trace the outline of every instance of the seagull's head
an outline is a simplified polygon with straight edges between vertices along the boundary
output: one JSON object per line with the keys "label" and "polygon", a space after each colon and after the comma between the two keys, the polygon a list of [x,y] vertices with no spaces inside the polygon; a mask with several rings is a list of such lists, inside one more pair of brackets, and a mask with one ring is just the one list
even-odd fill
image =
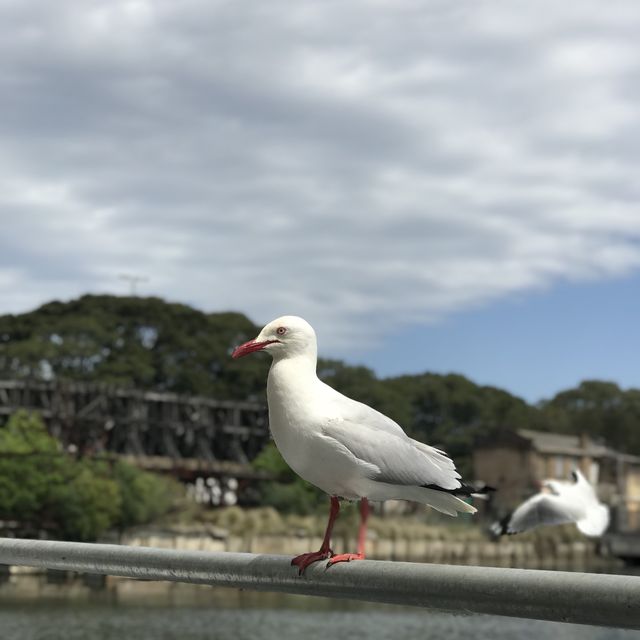
{"label": "seagull's head", "polygon": [[552,488],[552,484],[550,480],[544,480],[536,483],[538,489],[540,493],[546,493],[544,494],[553,493]]}
{"label": "seagull's head", "polygon": [[562,483],[554,479],[545,479],[540,484],[540,492],[543,493],[556,495],[560,495],[562,488]]}
{"label": "seagull's head", "polygon": [[580,470],[576,467],[571,472],[571,477],[573,481],[575,484],[582,483],[588,483],[588,482],[585,477]]}
{"label": "seagull's head", "polygon": [[276,359],[306,354],[313,358],[317,357],[316,335],[314,330],[308,322],[297,316],[282,316],[268,323],[260,332],[257,337],[235,348],[232,354],[232,358],[236,359],[257,351],[267,351]]}

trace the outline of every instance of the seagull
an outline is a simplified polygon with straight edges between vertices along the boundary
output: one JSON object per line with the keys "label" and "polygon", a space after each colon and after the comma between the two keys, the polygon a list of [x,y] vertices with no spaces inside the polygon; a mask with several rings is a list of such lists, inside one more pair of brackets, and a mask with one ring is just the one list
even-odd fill
{"label": "seagull", "polygon": [[579,470],[575,469],[571,473],[573,482],[567,482],[550,479],[542,482],[542,491],[529,498],[504,518],[491,526],[491,533],[496,537],[506,534],[513,534],[526,531],[541,525],[556,525],[574,522],[582,533],[590,537],[600,537],[609,525],[609,508],[598,501],[593,487]]}
{"label": "seagull", "polygon": [[[396,422],[365,404],[346,397],[320,380],[317,375],[317,341],[315,331],[308,322],[298,316],[283,316],[267,324],[256,338],[235,348],[231,356],[236,359],[257,351],[267,351],[273,359],[268,376],[267,389],[270,429],[276,445],[288,465],[300,476],[330,496],[329,519],[320,549],[295,557],[292,561],[301,575],[309,565],[320,560],[328,560],[327,567],[339,562],[364,559],[369,501],[397,499],[421,502],[453,517],[459,513],[475,513],[476,509],[462,499],[491,488],[479,489],[462,482],[453,462],[445,452],[410,438]],[[332,529],[339,512],[341,499],[359,500],[360,523],[356,553],[335,554],[330,546]]]}

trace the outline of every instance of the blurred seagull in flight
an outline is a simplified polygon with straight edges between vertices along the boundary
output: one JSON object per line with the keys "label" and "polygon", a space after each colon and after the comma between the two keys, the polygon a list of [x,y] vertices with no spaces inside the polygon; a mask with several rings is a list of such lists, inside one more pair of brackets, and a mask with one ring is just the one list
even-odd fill
{"label": "blurred seagull in flight", "polygon": [[[258,351],[267,351],[273,358],[267,383],[270,428],[276,445],[284,459],[299,476],[318,487],[330,496],[330,514],[321,549],[295,557],[292,561],[301,574],[312,562],[327,559],[329,564],[364,559],[369,500],[379,501],[398,499],[420,502],[451,516],[456,516],[458,512],[473,513],[477,510],[462,499],[491,489],[478,489],[462,482],[453,462],[445,452],[410,438],[397,423],[373,408],[344,396],[317,378],[317,343],[315,331],[304,319],[296,316],[283,316],[267,324],[256,338],[237,347],[232,354],[233,359]],[[334,554],[330,546],[332,529],[340,509],[340,499],[360,500],[360,522],[357,553]]]}
{"label": "blurred seagull in flight", "polygon": [[551,479],[543,481],[542,490],[525,501],[512,512],[491,527],[491,533],[496,536],[519,533],[544,525],[559,525],[573,522],[582,533],[590,537],[600,537],[605,531],[609,523],[609,508],[598,501],[594,489],[581,472],[576,469],[572,473],[573,482],[560,481]]}

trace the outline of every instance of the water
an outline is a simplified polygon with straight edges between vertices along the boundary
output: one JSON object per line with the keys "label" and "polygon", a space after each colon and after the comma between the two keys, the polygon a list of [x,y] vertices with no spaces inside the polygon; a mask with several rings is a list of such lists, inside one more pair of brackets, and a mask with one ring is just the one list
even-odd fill
{"label": "water", "polygon": [[84,590],[71,597],[64,596],[65,587],[50,585],[36,599],[17,596],[15,590],[4,587],[0,592],[0,640],[229,640],[318,640],[328,638],[332,640],[427,640],[431,639],[522,640],[549,638],[560,640],[628,640],[640,638],[639,632],[498,617],[456,614],[389,605],[378,605],[312,597],[254,593],[218,588],[129,582],[120,585],[120,591],[90,592]]}

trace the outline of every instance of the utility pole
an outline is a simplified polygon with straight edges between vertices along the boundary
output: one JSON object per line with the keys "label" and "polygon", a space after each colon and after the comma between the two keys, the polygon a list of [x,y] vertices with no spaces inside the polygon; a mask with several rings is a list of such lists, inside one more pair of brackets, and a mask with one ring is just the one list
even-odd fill
{"label": "utility pole", "polygon": [[131,274],[120,274],[119,277],[121,279],[128,282],[130,286],[130,296],[137,296],[137,287],[138,283],[144,282],[148,282],[150,278]]}

